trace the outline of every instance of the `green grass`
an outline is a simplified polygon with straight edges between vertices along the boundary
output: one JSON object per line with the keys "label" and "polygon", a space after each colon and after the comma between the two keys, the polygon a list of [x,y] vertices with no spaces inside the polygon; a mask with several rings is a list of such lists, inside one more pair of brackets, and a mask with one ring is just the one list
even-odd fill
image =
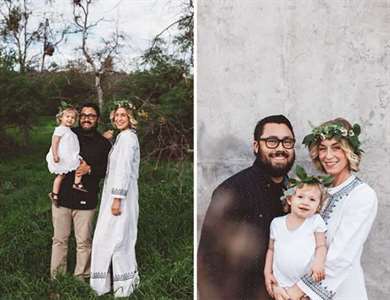
{"label": "green grass", "polygon": [[[69,244],[68,273],[54,281],[49,280],[52,229],[50,203],[46,195],[51,188],[52,177],[47,170],[45,158],[54,124],[46,118],[42,118],[39,125],[32,132],[32,142],[28,149],[13,151],[2,155],[0,168],[0,299],[113,299],[112,294],[97,298],[87,283],[82,283],[71,276],[75,262],[75,242],[73,236]],[[193,299],[193,229],[192,222],[193,200],[192,162],[162,162],[156,170],[154,161],[141,161],[139,184],[140,194],[139,204],[140,208],[139,229],[136,253],[140,271],[141,283],[138,289],[129,299]],[[8,133],[18,138],[18,131],[10,129]]]}

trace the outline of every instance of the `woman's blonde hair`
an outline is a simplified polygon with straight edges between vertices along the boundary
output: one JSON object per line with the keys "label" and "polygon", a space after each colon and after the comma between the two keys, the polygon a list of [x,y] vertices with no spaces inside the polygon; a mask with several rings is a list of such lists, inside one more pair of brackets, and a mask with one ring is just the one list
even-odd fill
{"label": "woman's blonde hair", "polygon": [[[359,166],[361,159],[361,153],[357,154],[354,151],[352,146],[346,138],[340,137],[339,141],[342,149],[346,156],[349,163],[349,169],[356,172],[359,171]],[[309,153],[312,160],[315,165],[320,171],[325,172],[325,170],[322,165],[319,159],[319,146],[321,142],[320,138],[317,142],[312,144],[309,148]],[[323,126],[335,124],[339,124],[349,131],[352,129],[352,125],[344,118],[336,118],[336,119],[328,121],[319,126]]]}
{"label": "woman's blonde hair", "polygon": [[120,108],[121,108],[125,109],[129,120],[130,126],[130,128],[135,129],[137,128],[137,125],[138,123],[134,116],[133,111],[133,110],[128,107],[124,106],[118,106],[113,110],[111,111],[110,116],[111,124],[112,124],[114,128],[116,128],[115,121],[115,112]]}
{"label": "woman's blonde hair", "polygon": [[69,108],[61,109],[59,111],[56,115],[56,122],[58,125],[62,123],[61,122],[63,116],[65,112],[68,112],[73,111],[75,114],[75,124],[77,124],[78,120],[79,114],[76,108],[72,107],[67,107]]}
{"label": "woman's blonde hair", "polygon": [[290,195],[282,199],[282,204],[284,212],[289,213],[291,210],[290,204],[288,203],[295,194],[297,189],[300,189],[306,187],[304,186],[309,186],[316,187],[319,189],[320,193],[320,201],[318,209],[317,207],[317,212],[318,214],[321,210],[328,196],[328,194],[323,184],[319,183],[302,183],[297,186],[292,189],[294,189],[292,195]]}

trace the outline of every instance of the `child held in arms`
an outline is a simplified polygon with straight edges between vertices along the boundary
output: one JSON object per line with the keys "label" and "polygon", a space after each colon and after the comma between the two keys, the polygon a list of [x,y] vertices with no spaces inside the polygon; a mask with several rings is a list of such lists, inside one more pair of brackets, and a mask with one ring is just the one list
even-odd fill
{"label": "child held in arms", "polygon": [[[52,192],[49,193],[49,197],[56,206],[58,206],[59,196],[58,194],[60,189],[61,183],[66,174],[77,169],[82,159],[79,154],[80,150],[79,143],[77,136],[70,128],[76,124],[78,113],[74,107],[64,102],[62,102],[57,115],[56,116],[57,123],[59,126],[55,128],[52,138],[51,146],[46,158],[48,164],[48,168],[51,173],[56,174],[56,176],[53,183]],[[82,176],[75,176],[73,188],[83,192],[87,192],[82,183]]]}
{"label": "child held in arms", "polygon": [[326,194],[325,187],[331,183],[332,176],[308,176],[305,171],[301,166],[296,166],[296,179],[289,178],[289,187],[285,192],[282,199],[285,211],[289,213],[284,216],[278,217],[273,220],[270,227],[270,237],[269,246],[267,251],[264,271],[266,287],[271,297],[274,297],[275,289],[285,289],[295,284],[303,276],[310,272],[314,281],[318,282],[325,278],[324,268],[327,250],[325,233],[327,229],[326,225],[319,212],[325,200]]}

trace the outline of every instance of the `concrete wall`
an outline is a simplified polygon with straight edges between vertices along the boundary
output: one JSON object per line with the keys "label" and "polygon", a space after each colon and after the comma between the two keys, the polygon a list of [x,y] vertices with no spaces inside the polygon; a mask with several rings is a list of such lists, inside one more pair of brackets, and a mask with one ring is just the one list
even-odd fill
{"label": "concrete wall", "polygon": [[[379,200],[378,216],[365,248],[363,261],[370,299],[390,299],[390,170],[390,1],[370,0],[317,1],[259,0],[198,0],[197,15],[197,69],[198,187],[198,236],[212,190],[227,177],[252,163],[253,159],[251,148],[252,132],[257,121],[268,114],[283,113],[291,120],[299,142],[310,129],[308,120],[315,124],[340,116],[361,124],[363,131],[361,136],[365,153],[358,175],[376,190]],[[311,167],[307,152],[299,143],[297,147],[297,162]]]}

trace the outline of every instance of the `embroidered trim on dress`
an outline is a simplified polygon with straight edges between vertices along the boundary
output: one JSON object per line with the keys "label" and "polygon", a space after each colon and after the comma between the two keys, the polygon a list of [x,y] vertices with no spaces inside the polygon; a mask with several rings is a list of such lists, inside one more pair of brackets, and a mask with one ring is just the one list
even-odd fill
{"label": "embroidered trim on dress", "polygon": [[112,194],[114,195],[127,196],[128,190],[117,188],[112,188]]}
{"label": "embroidered trim on dress", "polygon": [[107,272],[95,272],[91,274],[91,279],[105,279],[107,276]]}
{"label": "embroidered trim on dress", "polygon": [[306,274],[301,278],[303,282],[321,298],[321,299],[326,300],[331,300],[334,296],[336,293],[330,290],[328,290],[326,286],[325,286],[320,282],[315,282],[310,275]]}
{"label": "embroidered trim on dress", "polygon": [[329,197],[329,200],[325,208],[321,213],[321,215],[327,225],[328,225],[328,221],[330,218],[331,214],[339,201],[344,197],[349,195],[350,192],[357,186],[363,183],[362,182],[359,178],[356,177],[347,185],[340,190]]}
{"label": "embroidered trim on dress", "polygon": [[113,279],[113,281],[125,281],[131,279],[135,278],[133,277],[138,277],[138,271],[136,270],[133,272],[129,272],[121,274],[114,274]]}

